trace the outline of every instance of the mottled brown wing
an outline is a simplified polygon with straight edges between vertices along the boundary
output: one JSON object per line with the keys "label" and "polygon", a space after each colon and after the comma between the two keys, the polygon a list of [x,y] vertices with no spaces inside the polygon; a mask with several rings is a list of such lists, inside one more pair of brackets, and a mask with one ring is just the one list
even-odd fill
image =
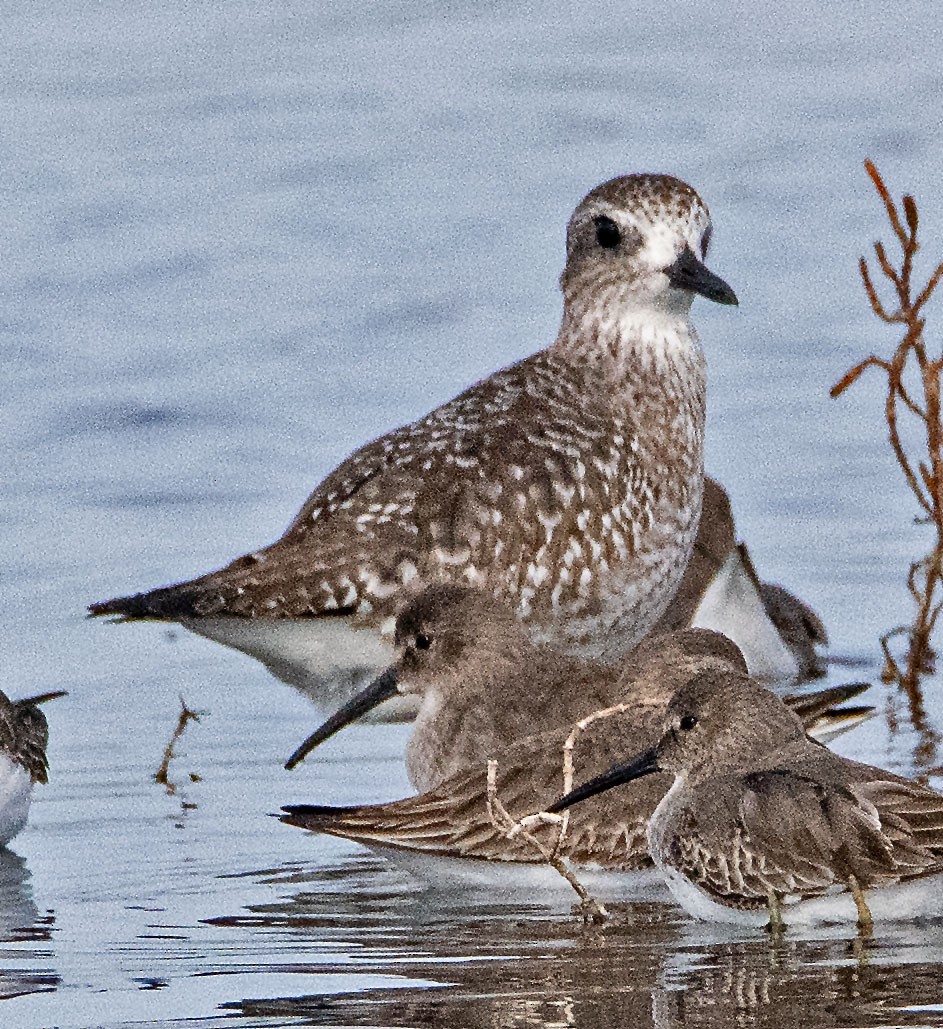
{"label": "mottled brown wing", "polygon": [[852,874],[864,888],[885,885],[940,869],[940,854],[920,841],[907,817],[924,819],[925,832],[940,834],[941,798],[917,786],[897,780],[841,783],[787,768],[776,768],[743,775],[712,779],[708,785],[694,793],[668,835],[657,842],[667,862],[714,898],[737,907],[765,907],[769,894],[810,896],[819,895],[835,885],[846,886]]}
{"label": "mottled brown wing", "polygon": [[856,765],[862,777],[850,787],[851,791],[861,802],[873,805],[879,814],[883,834],[890,846],[895,868],[895,874],[906,880],[918,876],[943,870],[943,795],[920,785],[862,765]]}
{"label": "mottled brown wing", "polygon": [[[189,582],[90,606],[91,614],[115,614],[127,618],[175,618],[215,616],[294,617],[336,613],[377,613],[395,609],[388,601],[409,580],[451,579],[479,584],[482,576],[514,598],[526,591],[537,554],[545,565],[561,559],[578,527],[580,494],[607,493],[631,481],[631,441],[619,436],[620,427],[588,397],[576,415],[571,398],[585,386],[573,370],[542,352],[483,381],[422,419],[368,444],[341,464],[312,493],[282,539],[219,570]],[[585,464],[574,444],[599,443],[598,461]],[[579,587],[575,575],[567,587],[572,593]],[[551,543],[545,526],[555,526]]]}
{"label": "mottled brown wing", "polygon": [[48,739],[48,727],[46,719],[41,710],[30,701],[21,701],[16,703],[15,708],[17,739],[14,751],[15,758],[29,771],[34,782],[45,783],[48,777],[48,766],[46,754]]}
{"label": "mottled brown wing", "polygon": [[26,769],[34,782],[46,783],[48,767],[46,757],[48,730],[46,719],[38,705],[65,695],[64,691],[57,691],[12,702],[0,691],[0,750]]}
{"label": "mottled brown wing", "polygon": [[[540,852],[520,836],[510,839],[493,822],[488,809],[487,771],[483,767],[454,775],[432,790],[415,797],[387,804],[342,808],[303,805],[287,808],[286,821],[312,830],[393,847],[468,858],[537,862],[544,860]],[[645,824],[670,783],[666,776],[656,776],[587,800],[570,811],[561,854],[578,863],[624,870],[650,865],[645,837]],[[514,820],[544,809],[563,792],[563,749],[566,732],[545,734],[518,743],[499,757],[496,774],[496,795]],[[624,751],[625,731],[609,720],[578,739],[572,758],[577,782],[606,770]],[[534,827],[534,835],[547,846],[555,845],[559,831],[559,822]]]}

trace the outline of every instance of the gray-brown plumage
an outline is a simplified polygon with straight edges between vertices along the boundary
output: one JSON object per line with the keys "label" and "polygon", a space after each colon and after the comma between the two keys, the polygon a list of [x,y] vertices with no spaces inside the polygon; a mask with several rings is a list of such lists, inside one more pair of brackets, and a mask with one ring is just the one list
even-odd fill
{"label": "gray-brown plumage", "polygon": [[[309,687],[325,664],[337,661],[337,623],[386,634],[406,584],[447,580],[480,587],[495,595],[560,648],[593,656],[608,646],[614,658],[630,649],[661,614],[683,571],[697,529],[703,478],[704,362],[688,313],[695,294],[724,304],[737,303],[732,290],[703,266],[711,228],[708,210],[692,188],[668,175],[634,175],[611,180],[588,193],[568,225],[563,320],[552,346],[480,382],[419,420],[366,445],[340,465],[315,489],[281,540],[222,569],[181,584],[91,605],[92,615],[178,620],[190,629],[256,655],[284,680]],[[285,620],[305,621],[303,634],[281,633],[272,625]],[[334,644],[324,648],[315,636],[330,621]]]}
{"label": "gray-brown plumage", "polygon": [[[563,777],[563,745],[573,726],[568,722],[549,731],[508,744],[483,747],[470,765],[418,796],[391,803],[342,808],[310,805],[286,806],[284,820],[297,826],[395,850],[451,857],[510,862],[541,862],[542,856],[522,838],[509,840],[494,825],[488,813],[486,763],[489,758],[497,759],[496,794],[514,818],[544,809],[560,794]],[[689,678],[712,668],[720,674],[742,675],[746,670],[738,650],[724,637],[706,630],[687,630],[644,641],[627,661],[625,672],[606,699],[629,704],[627,712],[596,721],[576,737],[572,764],[579,779],[608,769],[629,740],[640,746],[653,744],[669,699]],[[628,798],[605,794],[573,809],[561,853],[570,860],[614,870],[640,869],[649,865],[644,826],[670,783],[670,776],[635,783]],[[862,690],[858,684],[789,699],[810,726],[824,719],[830,726],[838,716],[832,707]],[[555,840],[555,827],[536,828],[535,834],[549,845]],[[576,718],[590,714],[602,698],[598,696],[581,707]]]}
{"label": "gray-brown plumage", "polygon": [[621,702],[630,668],[651,662],[655,654],[669,664],[707,652],[745,670],[739,650],[724,637],[705,630],[689,630],[676,636],[649,637],[618,665],[561,655],[550,647],[535,642],[511,611],[485,592],[451,584],[438,584],[425,589],[405,606],[396,620],[395,642],[400,651],[398,661],[308,737],[291,756],[285,766],[293,769],[310,751],[351,722],[397,694],[419,698],[419,708],[405,757],[411,783],[422,792],[464,768],[482,764],[491,754],[517,740],[563,725],[569,726],[588,713]]}
{"label": "gray-brown plumage", "polygon": [[54,691],[28,698],[13,701],[0,691],[0,752],[25,769],[33,782],[46,783],[48,775],[46,752],[48,741],[48,727],[46,719],[39,705],[67,695],[65,691]]}
{"label": "gray-brown plumage", "polygon": [[[774,696],[746,676],[709,668],[681,687],[666,708],[654,746],[580,787],[551,808],[556,811],[607,789],[634,810],[633,789],[644,776],[675,781],[648,824],[650,852],[681,903],[695,916],[754,925],[816,900],[824,916],[837,891],[853,895],[859,923],[869,927],[873,902],[883,917],[894,917],[904,894],[881,891],[943,872],[943,795],[888,772],[837,756],[808,738],[800,719]],[[942,890],[936,882],[937,911]]]}
{"label": "gray-brown plumage", "polygon": [[705,479],[702,513],[693,550],[679,587],[652,632],[656,634],[694,625],[723,632],[741,646],[751,674],[777,679],[808,679],[823,675],[826,667],[817,649],[829,642],[824,624],[811,607],[778,584],[761,582],[745,544],[737,542],[730,499],[721,485],[709,477]]}

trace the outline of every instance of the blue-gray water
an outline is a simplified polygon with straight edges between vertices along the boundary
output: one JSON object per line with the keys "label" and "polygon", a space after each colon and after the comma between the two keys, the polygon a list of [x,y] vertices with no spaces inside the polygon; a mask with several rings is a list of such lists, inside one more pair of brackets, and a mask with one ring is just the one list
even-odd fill
{"label": "blue-gray water", "polygon": [[[548,343],[557,327],[565,218],[595,183],[628,170],[670,171],[693,183],[711,206],[716,229],[710,264],[738,290],[740,310],[694,307],[710,366],[709,468],[731,491],[739,526],[764,577],[788,584],[823,614],[836,652],[878,668],[877,636],[909,612],[903,572],[925,539],[883,437],[881,376],[872,373],[834,402],[827,389],[855,360],[896,341],[870,314],[854,268],[858,255],[887,230],[861,164],[872,156],[896,193],[913,189],[921,204],[927,265],[943,251],[940,29],[935,5],[873,2],[852,6],[609,4],[315,4],[59,3],[6,5],[2,69],[0,517],[3,688],[13,695],[64,687],[72,696],[49,707],[51,780],[0,873],[0,989],[0,1023],[11,1026],[226,1025],[943,1025],[943,929],[925,925],[893,929],[859,960],[845,931],[788,937],[783,947],[694,925],[670,907],[630,908],[616,925],[585,935],[561,904],[474,894],[434,897],[355,846],[305,835],[268,817],[285,801],[387,799],[405,792],[402,727],[357,726],[292,775],[280,763],[312,722],[308,704],[249,660],[179,632],[85,622],[87,601],[193,575],[276,537],[318,479],[360,442],[428,410],[476,378]],[[910,772],[916,739],[905,730],[892,738],[883,716],[841,743],[844,752]],[[171,772],[181,791],[172,798],[151,781],[184,695],[205,717],[187,730]],[[930,713],[941,724],[940,683],[929,683]]]}

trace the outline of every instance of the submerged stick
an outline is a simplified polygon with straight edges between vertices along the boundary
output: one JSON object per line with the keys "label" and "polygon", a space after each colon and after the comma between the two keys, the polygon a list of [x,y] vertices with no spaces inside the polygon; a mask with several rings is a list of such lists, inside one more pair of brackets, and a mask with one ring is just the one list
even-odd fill
{"label": "submerged stick", "polygon": [[200,722],[202,712],[198,712],[189,708],[181,695],[180,699],[181,709],[176,726],[165,749],[162,761],[154,776],[154,780],[165,787],[169,795],[175,795],[177,791],[177,786],[168,780],[169,765],[174,756],[174,749],[175,745],[182,735],[190,721]]}

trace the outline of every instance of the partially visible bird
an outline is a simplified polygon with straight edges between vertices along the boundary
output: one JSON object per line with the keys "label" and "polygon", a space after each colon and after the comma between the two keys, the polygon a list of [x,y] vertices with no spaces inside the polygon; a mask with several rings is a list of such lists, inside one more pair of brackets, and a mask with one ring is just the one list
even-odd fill
{"label": "partially visible bird", "polygon": [[824,675],[825,663],[820,651],[829,642],[823,622],[810,606],[781,586],[760,580],[745,543],[737,542],[730,500],[722,486],[709,477],[705,481],[702,515],[692,554],[678,590],[652,632],[656,634],[690,626],[712,629],[725,634],[741,648],[751,675],[772,681],[804,680]]}
{"label": "partially visible bird", "polygon": [[704,265],[712,230],[708,208],[692,188],[672,176],[644,174],[615,178],[593,189],[578,205],[568,224],[563,317],[557,338],[548,348],[488,377],[424,417],[368,444],[345,461],[314,490],[280,541],[194,580],[90,605],[90,614],[180,622],[186,628],[259,658],[273,673],[333,709],[390,659],[393,620],[407,586],[444,580],[476,586],[503,600],[535,632],[563,651],[596,658],[606,648],[614,659],[630,650],[658,619],[680,581],[696,532],[702,497],[705,365],[689,313],[695,295],[723,304],[737,304],[732,289]]}
{"label": "partially visible bird", "polygon": [[63,691],[54,691],[13,702],[0,690],[0,846],[5,846],[21,831],[27,821],[34,783],[46,783],[48,770],[46,755],[48,728],[46,718],[38,705],[68,695]]}

